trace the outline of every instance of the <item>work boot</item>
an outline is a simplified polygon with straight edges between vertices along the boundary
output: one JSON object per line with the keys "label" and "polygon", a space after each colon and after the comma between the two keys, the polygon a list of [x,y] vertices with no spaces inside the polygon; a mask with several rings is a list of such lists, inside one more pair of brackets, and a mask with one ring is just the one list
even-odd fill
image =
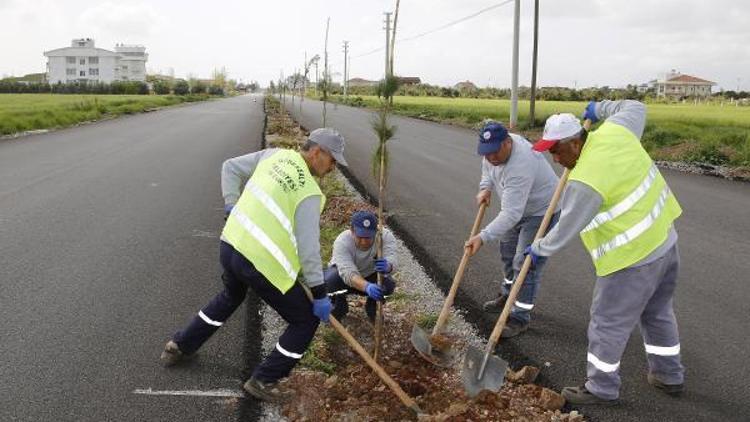
{"label": "work boot", "polygon": [[367,317],[370,322],[370,323],[374,324],[376,319],[377,311],[377,302],[374,300],[369,298],[366,300],[365,307],[365,312]]}
{"label": "work boot", "polygon": [[507,299],[507,295],[501,295],[494,299],[486,302],[483,304],[483,308],[484,312],[491,313],[501,313],[505,306]]}
{"label": "work boot", "polygon": [[510,317],[507,322],[501,333],[501,338],[511,338],[516,336],[528,330],[529,324],[528,322],[522,322]]}
{"label": "work boot", "polygon": [[677,396],[681,395],[684,390],[684,384],[666,384],[661,381],[651,374],[649,373],[647,376],[648,383],[658,389],[671,396]]}
{"label": "work boot", "polygon": [[289,391],[285,390],[280,387],[279,382],[265,383],[253,377],[252,377],[244,383],[243,387],[245,391],[254,397],[262,401],[273,403],[283,403],[289,396]]}
{"label": "work boot", "polygon": [[161,355],[160,359],[165,367],[173,366],[181,361],[185,356],[183,352],[179,348],[179,347],[175,341],[171,340],[166,343],[164,350]]}
{"label": "work boot", "polygon": [[585,386],[577,387],[564,387],[561,392],[562,396],[566,399],[567,402],[573,405],[601,405],[608,406],[618,404],[618,400],[616,399],[610,400],[601,398],[588,391]]}

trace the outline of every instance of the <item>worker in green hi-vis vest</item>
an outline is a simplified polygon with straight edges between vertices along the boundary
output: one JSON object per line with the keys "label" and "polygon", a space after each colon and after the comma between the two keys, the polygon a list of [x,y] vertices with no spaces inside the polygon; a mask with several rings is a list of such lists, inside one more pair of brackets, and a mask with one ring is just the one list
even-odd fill
{"label": "worker in green hi-vis vest", "polygon": [[662,175],[640,143],[645,126],[646,110],[642,103],[630,100],[589,102],[583,117],[594,122],[605,120],[598,129],[589,133],[584,130],[576,117],[568,113],[553,115],[547,119],[542,140],[533,145],[536,151],[549,150],[557,162],[570,170],[569,182],[564,195],[559,223],[544,237],[536,241],[525,250],[533,259],[553,255],[578,234],[593,262],[597,276],[591,308],[588,332],[587,381],[583,386],[563,388],[562,394],[570,404],[617,404],[621,382],[619,374],[620,360],[632,330],[639,324],[649,365],[648,383],[672,395],[678,395],[683,391],[684,371],[680,357],[680,344],[673,304],[679,265],[677,234],[673,224],[682,210]]}
{"label": "worker in green hi-vis vest", "polygon": [[[313,338],[320,321],[328,322],[332,306],[324,282],[320,252],[320,215],[326,199],[313,176],[322,177],[334,169],[336,163],[347,165],[343,155],[344,140],[334,129],[322,128],[313,131],[299,152],[287,149],[268,149],[226,160],[222,168],[222,186],[227,220],[221,236],[220,258],[223,269],[224,289],[195,316],[185,329],[178,331],[166,345],[161,357],[166,366],[174,365],[195,352],[232,314],[243,301],[249,287],[289,324],[272,351],[255,370],[243,389],[258,399],[274,402],[283,401],[287,395],[277,383],[287,376],[302,357]],[[314,299],[311,305],[302,286],[295,281],[301,271]]]}

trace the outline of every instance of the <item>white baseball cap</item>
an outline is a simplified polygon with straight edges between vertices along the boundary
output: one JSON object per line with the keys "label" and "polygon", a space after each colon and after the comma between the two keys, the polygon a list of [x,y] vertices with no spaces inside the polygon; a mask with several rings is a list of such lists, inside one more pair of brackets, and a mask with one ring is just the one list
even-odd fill
{"label": "white baseball cap", "polygon": [[559,114],[554,114],[547,119],[543,133],[542,139],[538,140],[533,146],[534,151],[546,151],[556,144],[559,140],[569,138],[576,135],[581,132],[582,128],[580,120],[570,113],[561,113]]}

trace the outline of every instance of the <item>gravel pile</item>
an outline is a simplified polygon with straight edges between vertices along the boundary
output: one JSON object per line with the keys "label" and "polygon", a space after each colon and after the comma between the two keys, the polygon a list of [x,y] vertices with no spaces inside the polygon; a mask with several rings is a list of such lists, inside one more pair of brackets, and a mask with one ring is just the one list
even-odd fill
{"label": "gravel pile", "polygon": [[750,181],[750,170],[743,168],[733,168],[725,166],[720,166],[708,164],[699,164],[682,162],[662,161],[656,161],[658,166],[664,168],[688,173],[712,176],[724,178],[731,180]]}

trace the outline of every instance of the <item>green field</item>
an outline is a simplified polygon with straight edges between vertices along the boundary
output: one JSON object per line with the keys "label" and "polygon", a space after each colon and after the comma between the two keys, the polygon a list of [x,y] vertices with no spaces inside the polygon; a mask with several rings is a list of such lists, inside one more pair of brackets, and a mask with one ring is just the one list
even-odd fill
{"label": "green field", "polygon": [[[702,162],[735,166],[750,167],[750,107],[722,106],[718,104],[648,104],[648,120],[642,143],[655,159],[678,161]],[[400,96],[394,98],[394,111],[398,114],[473,128],[478,127],[484,119],[493,119],[505,122],[509,120],[510,100]],[[537,101],[536,126],[529,128],[528,115],[529,101],[519,101],[519,125],[529,137],[538,136],[546,117],[553,113],[569,112],[580,116],[587,102]],[[368,107],[375,107],[379,104],[376,96],[350,97],[348,103]],[[334,101],[342,102],[342,97],[333,97]]]}
{"label": "green field", "polygon": [[51,94],[0,94],[0,135],[5,135],[32,130],[65,127],[81,122],[95,120],[105,117],[137,113],[156,108],[180,103],[188,101],[198,101],[208,98],[204,96],[144,95],[73,95]]}

